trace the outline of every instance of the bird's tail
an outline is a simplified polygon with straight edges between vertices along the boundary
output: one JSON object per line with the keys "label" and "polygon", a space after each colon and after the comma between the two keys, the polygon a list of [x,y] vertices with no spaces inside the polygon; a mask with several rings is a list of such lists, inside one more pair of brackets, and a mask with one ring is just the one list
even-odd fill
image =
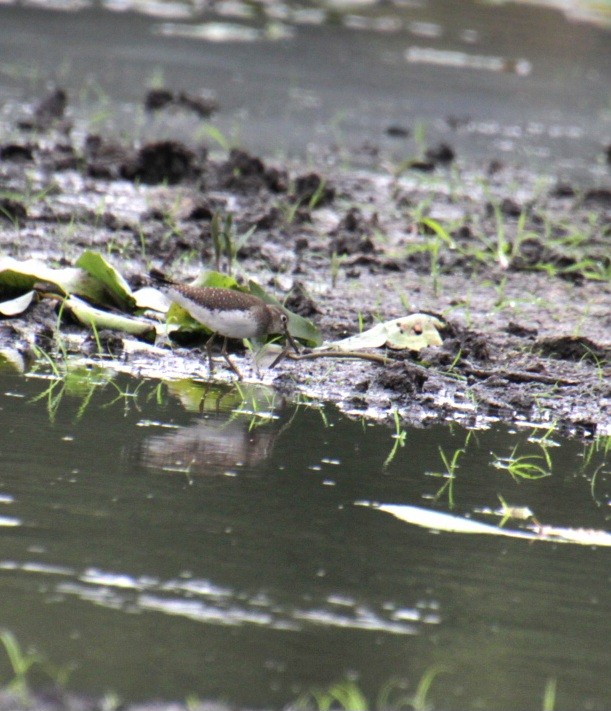
{"label": "bird's tail", "polygon": [[164,273],[159,270],[155,268],[151,268],[149,272],[150,278],[155,282],[162,284],[171,285],[175,284],[175,282],[167,277]]}

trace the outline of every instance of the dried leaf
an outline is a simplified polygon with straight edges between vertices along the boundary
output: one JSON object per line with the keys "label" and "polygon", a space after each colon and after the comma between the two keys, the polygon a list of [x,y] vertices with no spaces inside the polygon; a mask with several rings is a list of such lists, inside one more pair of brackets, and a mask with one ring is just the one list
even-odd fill
{"label": "dried leaf", "polygon": [[395,349],[406,349],[418,351],[427,346],[438,346],[442,344],[442,340],[438,330],[443,327],[443,323],[436,318],[426,314],[417,313],[409,316],[380,323],[365,332],[331,343],[325,344],[324,348],[335,349],[345,351],[361,350],[367,348],[378,348],[384,346]]}

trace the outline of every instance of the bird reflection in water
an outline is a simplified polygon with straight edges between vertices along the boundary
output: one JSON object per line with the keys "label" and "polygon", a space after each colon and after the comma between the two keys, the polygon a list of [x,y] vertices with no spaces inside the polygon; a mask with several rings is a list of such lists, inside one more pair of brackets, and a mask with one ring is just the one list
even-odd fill
{"label": "bird reflection in water", "polygon": [[276,439],[288,423],[280,417],[285,408],[285,400],[272,389],[262,385],[238,384],[212,384],[185,380],[167,383],[168,392],[180,401],[186,410],[200,415],[194,423],[177,429],[166,430],[161,434],[148,438],[143,445],[142,462],[146,467],[193,476],[202,475],[232,475],[239,469],[251,469],[269,457]]}

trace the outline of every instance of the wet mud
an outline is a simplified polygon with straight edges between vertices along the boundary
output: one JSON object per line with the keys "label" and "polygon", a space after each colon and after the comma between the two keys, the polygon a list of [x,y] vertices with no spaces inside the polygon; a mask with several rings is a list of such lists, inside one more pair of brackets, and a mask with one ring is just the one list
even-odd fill
{"label": "wet mud", "polygon": [[[71,265],[84,249],[97,249],[136,287],[148,284],[151,266],[186,282],[204,268],[221,268],[256,280],[294,311],[313,320],[327,341],[349,336],[378,322],[422,311],[444,321],[443,345],[418,352],[387,350],[385,364],[355,359],[283,360],[274,370],[264,370],[259,377],[289,396],[306,396],[333,402],[350,415],[386,419],[396,409],[405,423],[416,425],[453,421],[476,427],[491,420],[546,425],[583,437],[611,432],[611,307],[610,291],[611,191],[560,182],[553,174],[535,175],[490,156],[484,165],[468,164],[447,144],[433,146],[400,166],[390,166],[381,159],[377,171],[346,168],[343,155],[326,152],[317,165],[278,164],[236,148],[218,156],[204,145],[194,148],[172,140],[138,145],[95,133],[77,136],[66,117],[67,94],[59,88],[32,106],[15,126],[3,126],[0,135],[0,242],[3,254],[22,259],[35,257],[53,265]],[[109,331],[93,336],[66,318],[60,327],[73,351],[138,375],[207,377],[207,363],[196,343],[156,347]],[[25,315],[0,319],[0,346],[18,351],[27,363],[35,357],[35,345],[52,350],[58,319],[59,303],[43,299],[33,304]],[[237,235],[254,232],[240,244],[234,261],[215,252],[210,223],[215,215],[232,215]],[[148,111],[169,110],[178,103],[200,113],[215,107],[171,91],[157,91],[143,99]],[[236,356],[247,378],[258,378],[248,354]],[[410,127],[388,127],[394,132],[409,133]],[[219,367],[215,377],[232,378]]]}

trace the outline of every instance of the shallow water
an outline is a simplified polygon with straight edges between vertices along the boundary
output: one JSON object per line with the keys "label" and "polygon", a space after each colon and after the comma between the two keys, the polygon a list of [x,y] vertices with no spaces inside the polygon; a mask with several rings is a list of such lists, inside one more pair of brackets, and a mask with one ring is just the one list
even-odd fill
{"label": "shallow water", "polygon": [[[303,157],[333,148],[351,164],[396,163],[420,154],[423,146],[446,140],[456,149],[459,159],[498,160],[538,170],[554,170],[559,178],[598,182],[608,179],[608,166],[604,154],[609,132],[608,78],[611,73],[610,23],[599,26],[569,19],[557,10],[513,4],[498,6],[466,1],[432,0],[414,3],[334,3],[309,8],[308,3],[262,3],[218,2],[200,12],[197,4],[85,2],[78,4],[56,2],[74,10],[65,12],[7,2],[0,4],[0,83],[7,119],[24,112],[21,102],[37,96],[51,81],[68,89],[71,115],[83,131],[122,131],[142,137],[172,136],[192,144],[203,142],[218,150],[218,144],[207,131],[210,123],[227,141],[266,156]],[[221,107],[209,123],[186,111],[143,112],[145,88],[162,84],[174,91],[212,92]],[[404,130],[409,136],[388,136],[390,126]],[[609,14],[600,3],[597,8],[608,21]]]}
{"label": "shallow water", "polygon": [[[201,697],[278,708],[313,688],[352,678],[372,701],[391,678],[404,679],[411,693],[427,670],[440,669],[428,695],[435,708],[472,709],[540,708],[546,683],[557,680],[556,710],[609,708],[608,547],[432,530],[362,504],[404,505],[403,513],[436,511],[454,516],[448,529],[464,527],[466,517],[498,528],[501,496],[509,507],[528,507],[542,527],[604,529],[609,499],[609,471],[602,440],[589,445],[557,437],[536,443],[544,433],[495,427],[471,433],[453,426],[407,431],[400,441],[388,427],[347,419],[328,406],[289,404],[269,390],[245,385],[240,393],[188,381],[168,384],[82,370],[60,380],[38,373],[28,377],[0,374],[0,627],[11,630],[24,647],[35,646],[53,665],[74,665],[68,687],[98,694],[112,689],[125,699]],[[516,479],[492,463],[513,453],[514,457],[531,454],[552,475],[536,480]],[[533,535],[532,519],[505,521],[504,531]],[[450,480],[438,448],[450,459],[457,448],[465,449]],[[8,666],[0,653],[0,672],[8,679]]]}

